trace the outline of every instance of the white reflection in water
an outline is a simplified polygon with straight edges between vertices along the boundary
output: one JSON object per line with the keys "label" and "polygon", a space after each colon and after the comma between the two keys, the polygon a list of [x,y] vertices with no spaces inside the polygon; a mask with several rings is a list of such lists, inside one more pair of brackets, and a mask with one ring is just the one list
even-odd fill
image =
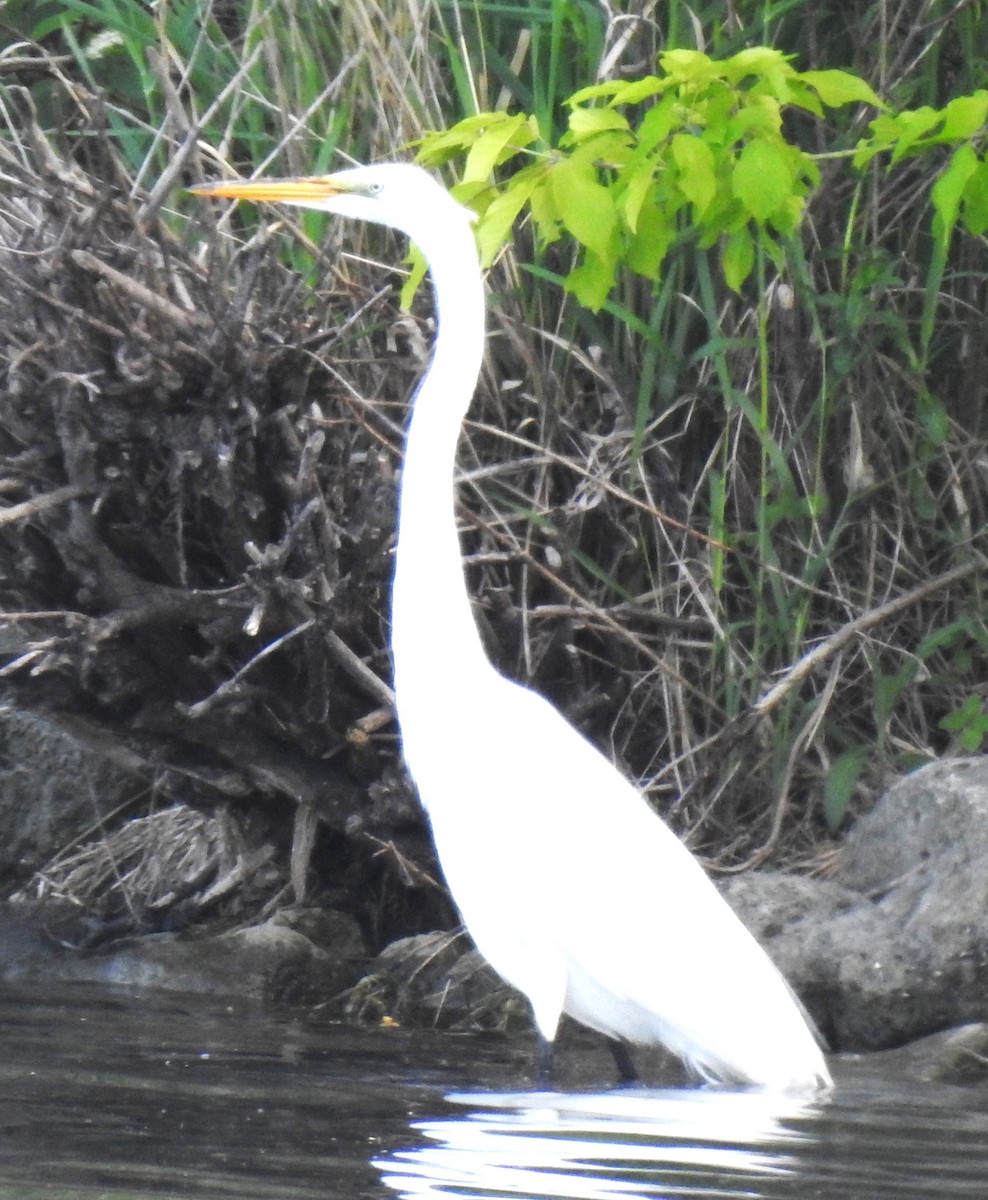
{"label": "white reflection in water", "polygon": [[819,1112],[821,1102],[757,1091],[697,1090],[620,1090],[599,1094],[523,1094],[450,1096],[449,1100],[475,1110],[464,1115],[415,1125],[430,1142],[414,1149],[399,1151],[375,1163],[387,1185],[407,1197],[572,1197],[581,1200],[601,1200],[640,1195],[658,1196],[751,1197],[762,1194],[758,1183],[790,1174],[796,1166],[794,1151],[813,1135],[790,1124]]}

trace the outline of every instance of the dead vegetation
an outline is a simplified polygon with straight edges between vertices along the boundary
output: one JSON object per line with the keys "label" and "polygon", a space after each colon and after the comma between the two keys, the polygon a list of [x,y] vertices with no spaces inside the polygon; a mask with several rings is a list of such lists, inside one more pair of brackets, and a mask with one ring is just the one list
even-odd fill
{"label": "dead vegetation", "polygon": [[222,918],[225,912],[263,911],[264,904],[285,894],[285,879],[274,864],[274,846],[258,823],[235,818],[227,806],[208,813],[179,804],[123,822],[102,835],[59,853],[10,898],[13,903],[42,910],[47,934],[75,946],[88,945],[135,930],[174,930]]}
{"label": "dead vegetation", "polygon": [[[0,321],[5,349],[0,440],[3,684],[8,703],[65,720],[85,742],[145,773],[149,809],[264,812],[282,872],[244,913],[283,896],[327,889],[362,916],[371,941],[448,918],[419,809],[400,770],[388,703],[387,595],[404,404],[429,350],[428,298],[421,323],[401,317],[382,273],[349,266],[327,248],[314,290],[281,264],[275,239],[263,231],[246,241],[205,211],[194,232],[160,220],[160,199],[138,188],[116,150],[101,100],[75,85],[70,96],[93,137],[65,142],[41,129],[28,92],[15,88],[16,137],[0,142],[0,163],[7,185],[0,211]],[[514,305],[499,306],[483,412],[465,442],[462,506],[468,569],[492,653],[509,672],[535,680],[606,746],[616,705],[625,729],[635,729],[635,684],[618,682],[636,660],[657,680],[678,677],[661,652],[669,630],[698,635],[703,621],[583,596],[581,560],[596,553],[618,579],[636,551],[630,529],[615,543],[605,514],[609,496],[631,505],[645,527],[663,520],[658,501],[632,498],[617,481],[628,459],[631,433],[615,383],[586,355],[557,375],[533,361]],[[151,832],[136,809],[83,845],[60,848],[19,895],[59,898],[114,928],[153,928],[157,889],[137,863],[134,838]],[[665,510],[685,514],[667,460],[653,447],[649,481]],[[231,850],[215,842],[200,897],[206,912]],[[186,879],[178,846],[164,858]]]}
{"label": "dead vegetation", "polygon": [[[362,306],[364,319],[388,325],[395,311],[385,288],[363,295],[327,270],[322,292],[311,298],[264,238],[246,246],[205,217],[195,251],[146,208],[147,197],[133,195],[109,139],[96,136],[71,154],[40,130],[26,92],[19,92],[18,142],[0,141],[4,196],[0,210],[0,328],[4,350],[0,459],[4,694],[13,705],[71,717],[93,742],[125,749],[131,764],[143,762],[156,803],[175,800],[211,806],[231,798],[280,811],[284,844],[312,829],[295,811],[318,815],[326,828],[360,843],[366,790],[395,760],[395,735],[378,714],[388,698],[385,595],[393,521],[396,421],[382,417],[322,366],[347,341],[351,306]],[[382,405],[403,399],[409,373],[387,392],[388,371],[365,341],[362,379]],[[99,131],[101,105],[89,96],[85,117]],[[296,856],[294,882],[303,891],[308,863]]]}
{"label": "dead vegetation", "polygon": [[[22,60],[58,94],[59,133],[32,111],[32,91],[6,86],[0,157],[0,677],[7,703],[71,720],[73,731],[144,772],[147,793],[120,820],[188,803],[203,813],[264,814],[279,872],[254,912],[285,890],[314,891],[360,913],[371,945],[448,921],[420,812],[401,772],[388,706],[387,596],[403,415],[431,338],[425,289],[412,319],[399,313],[393,273],[403,248],[380,232],[294,223],[177,201],[179,186],[250,160],[235,150],[254,111],[277,123],[272,173],[307,171],[322,149],[323,91],[299,112],[254,93],[253,59],[245,37],[241,72],[206,102],[192,90],[193,57],[178,72],[157,64],[165,114],[145,164],[125,162],[107,104],[34,48]],[[728,868],[769,860],[825,862],[830,845],[821,802],[832,780],[845,781],[835,825],[897,772],[955,745],[942,720],[960,712],[959,738],[983,721],[983,380],[973,349],[983,344],[983,246],[969,245],[964,300],[942,299],[944,402],[909,367],[907,336],[918,305],[897,238],[925,226],[889,180],[875,176],[861,192],[876,243],[843,247],[850,188],[834,175],[811,209],[805,276],[766,309],[771,354],[767,424],[793,487],[769,494],[764,449],[743,410],[759,397],[756,303],[716,292],[700,304],[692,246],[661,286],[631,281],[619,299],[655,336],[581,312],[553,286],[536,287],[511,253],[492,272],[489,360],[461,447],[459,513],[470,586],[492,658],[511,676],[534,683],[631,774],[690,844]],[[359,5],[345,6],[368,157],[384,156],[440,119],[445,83],[418,23],[358,23]],[[431,74],[422,91],[386,74],[402,56]],[[223,101],[236,109],[219,118],[208,159],[201,130]],[[95,846],[77,864],[106,881]],[[716,500],[728,551],[710,537]],[[565,269],[556,245],[538,263]]]}

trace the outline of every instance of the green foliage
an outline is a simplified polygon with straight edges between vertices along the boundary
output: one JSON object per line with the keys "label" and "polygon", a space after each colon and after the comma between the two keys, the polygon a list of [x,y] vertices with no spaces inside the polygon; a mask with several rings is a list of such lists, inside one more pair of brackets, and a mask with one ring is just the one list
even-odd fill
{"label": "green foliage", "polygon": [[[568,127],[553,150],[547,148],[536,118],[497,112],[479,114],[422,141],[418,159],[431,166],[465,155],[461,184],[480,212],[479,237],[485,263],[490,263],[508,238],[512,221],[526,206],[531,213],[542,248],[554,244],[565,232],[582,248],[581,259],[566,277],[566,286],[586,307],[597,311],[612,292],[620,264],[648,278],[656,278],[671,247],[683,236],[693,237],[703,249],[721,242],[721,265],[730,288],[739,290],[755,266],[755,241],[778,264],[784,259],[779,240],[794,234],[820,173],[812,156],[788,141],[782,126],[787,108],[821,116],[825,108],[864,101],[881,106],[866,82],[840,71],[798,72],[778,50],[757,46],[719,62],[698,51],[670,50],[659,56],[662,73],[629,82],[606,82],[581,89],[568,99]],[[490,183],[493,170],[522,155],[530,157],[501,188]]]}
{"label": "green foliage", "polygon": [[944,730],[955,734],[960,747],[964,751],[971,754],[981,751],[988,737],[988,709],[983,698],[972,694],[966,698],[960,706],[940,720],[939,727]]}
{"label": "green foliage", "polygon": [[[307,141],[315,148],[307,166],[314,169],[327,165],[335,150],[344,115],[324,103],[338,59],[326,0],[299,7],[287,0],[249,0],[219,21],[205,0],[173,0],[153,6],[137,0],[63,0],[55,5],[10,2],[2,9],[6,22],[23,37],[57,52],[64,51],[102,107],[102,114],[127,166],[140,177],[152,178],[174,164],[177,142],[193,127],[203,142],[219,148],[247,171],[265,162],[279,138],[290,129],[295,142]],[[44,123],[56,127],[66,125],[62,88],[56,78],[37,87],[32,94]],[[284,50],[282,56],[267,53],[276,38]]]}
{"label": "green foliage", "polygon": [[[824,814],[831,829],[837,829],[847,817],[859,782],[875,766],[886,744],[890,728],[903,703],[920,684],[937,693],[965,687],[968,679],[979,677],[979,665],[988,651],[988,629],[981,617],[962,617],[930,632],[894,671],[886,672],[876,669],[873,675],[873,706],[878,742],[853,745],[835,758],[827,774],[824,785]],[[937,723],[937,728],[953,735],[960,750],[971,754],[980,752],[988,739],[988,709],[981,694],[968,692]],[[914,755],[918,762],[928,756]],[[903,768],[917,764],[904,762]]]}
{"label": "green foliage", "polygon": [[[582,249],[582,258],[566,277],[565,285],[585,306],[597,311],[611,292],[621,264],[648,278],[657,278],[671,246],[688,233],[704,248],[720,243],[720,263],[727,286],[738,292],[754,270],[756,241],[779,268],[785,259],[779,240],[793,236],[821,174],[814,157],[787,139],[782,123],[787,109],[800,109],[821,118],[825,109],[856,103],[885,107],[865,80],[840,70],[798,72],[778,50],[755,46],[718,63],[699,51],[669,50],[659,57],[664,74],[582,88],[568,99],[568,129],[550,149],[536,117],[499,111],[477,114],[422,140],[418,159],[429,166],[464,157],[461,192],[480,212],[478,235],[483,261],[489,265],[508,241],[513,223],[527,207],[543,249],[567,233]],[[983,134],[988,104],[988,90],[953,99],[941,111],[926,107],[878,116],[855,148],[852,162],[859,171],[881,154],[892,166],[937,147],[955,147],[931,190],[937,251],[926,292],[933,295],[942,277],[945,255],[958,220],[973,235],[988,230],[988,165],[973,145]],[[521,154],[533,159],[500,184],[491,183],[493,172]],[[925,313],[921,339],[923,358],[930,342],[933,310]]]}
{"label": "green foliage", "polygon": [[[42,43],[57,65],[26,76],[41,125],[84,161],[93,126],[109,126],[134,198],[159,187],[171,222],[186,203],[177,184],[224,171],[302,174],[334,167],[339,146],[361,161],[393,158],[414,143],[431,166],[453,166],[460,200],[479,211],[478,236],[492,294],[492,374],[512,387],[481,389],[466,439],[477,479],[461,495],[465,510],[482,495],[473,580],[539,615],[511,669],[559,696],[628,695],[615,726],[597,729],[664,806],[675,790],[680,819],[741,858],[760,836],[757,812],[784,811],[791,829],[810,811],[836,829],[889,765],[900,771],[951,747],[983,745],[981,690],[988,667],[983,588],[976,575],[863,632],[796,683],[753,738],[737,732],[763,691],[842,627],[977,552],[988,524],[984,485],[988,197],[984,135],[988,55],[981,9],[965,5],[923,22],[891,22],[874,5],[835,9],[805,0],[740,0],[730,7],[669,1],[644,18],[587,0],[494,3],[441,0],[383,10],[367,0],[254,0],[214,6],[207,0],[0,0],[5,22]],[[397,252],[378,230],[347,230],[347,245],[367,239],[332,269],[348,273],[347,298],[382,281],[368,260],[393,264]],[[313,247],[326,232],[324,216],[289,212],[284,257],[319,285],[327,274]],[[539,605],[581,596],[589,617],[565,638],[569,677],[544,647],[551,621]],[[558,561],[565,594],[527,565]],[[229,220],[241,231],[270,214],[240,209]],[[403,296],[410,305],[424,268],[413,265]],[[85,105],[66,104],[61,71]],[[695,533],[664,524],[675,511]],[[572,499],[571,478],[586,482],[586,495]]]}
{"label": "green foliage", "polygon": [[[980,658],[988,649],[988,630],[982,620],[967,618],[952,623],[930,634],[920,645],[919,654],[926,661],[936,656],[946,657],[946,672],[939,682],[977,678]],[[982,689],[979,685],[978,691],[968,693],[937,723],[940,729],[953,735],[960,749],[967,753],[980,753],[988,740],[988,711]]]}
{"label": "green foliage", "polygon": [[516,108],[532,113],[545,133],[553,139],[557,136],[562,101],[595,75],[604,50],[607,23],[602,6],[590,0],[529,0],[525,3],[467,4],[444,4],[438,8],[443,22],[442,48],[454,83],[456,101],[461,113]]}
{"label": "green foliage", "polygon": [[888,157],[890,167],[942,148],[953,149],[946,165],[938,174],[929,194],[934,213],[931,230],[934,244],[924,289],[924,306],[920,329],[919,356],[923,364],[927,363],[936,317],[936,303],[946,268],[949,246],[958,223],[976,237],[988,230],[988,166],[984,154],[985,125],[988,114],[988,91],[980,90],[970,95],[958,96],[941,109],[926,106],[893,114],[884,114],[871,123],[869,135],[858,143],[854,157],[854,165],[861,169],[879,155]]}
{"label": "green foliage", "polygon": [[871,748],[867,746],[856,746],[838,755],[831,765],[824,782],[824,815],[830,830],[837,830],[845,819],[857,788],[870,760]]}
{"label": "green foliage", "polygon": [[[757,664],[794,661],[815,618],[814,592],[832,569],[832,557],[854,527],[853,496],[842,510],[835,510],[829,455],[847,383],[873,368],[876,346],[899,359],[912,384],[911,453],[901,473],[908,503],[919,521],[937,520],[935,473],[955,434],[948,404],[924,374],[932,358],[951,241],[958,227],[976,238],[988,229],[988,174],[983,153],[988,91],[957,97],[940,108],[888,109],[861,77],[839,70],[797,71],[778,50],[753,46],[719,62],[697,51],[673,50],[659,55],[660,73],[640,79],[594,84],[568,98],[568,129],[552,144],[533,115],[484,112],[422,142],[420,158],[432,165],[463,159],[462,198],[479,210],[478,239],[486,264],[501,254],[517,218],[527,217],[540,255],[566,241],[579,251],[562,278],[566,290],[591,311],[627,312],[614,297],[629,290],[628,272],[649,280],[657,307],[670,270],[681,286],[684,276],[709,334],[698,354],[714,365],[726,416],[736,411],[756,441],[757,463],[738,476],[725,440],[720,462],[709,470],[710,582],[718,599],[731,596],[731,577],[740,573],[755,604],[749,624],[736,627]],[[882,298],[904,293],[897,263],[879,240],[868,246],[855,223],[862,185],[853,179],[881,167],[892,174],[922,162],[931,215],[918,315]],[[872,705],[876,742],[852,744],[834,757],[823,779],[823,813],[833,829],[844,819],[860,781],[881,762],[895,721],[916,688],[927,657],[945,653],[942,638],[924,644],[894,670],[873,667]],[[815,329],[823,387],[800,432],[780,436],[788,415],[777,407],[778,348],[773,345],[769,277],[794,277]],[[840,289],[817,291],[800,230],[828,159],[857,190],[848,218]],[[735,295],[756,279],[751,385],[740,390],[734,382],[736,349],[723,335],[712,263]],[[842,123],[832,133],[834,149],[823,154],[802,149],[795,136],[840,106],[864,104],[880,110],[856,143],[841,150]],[[814,707],[791,698],[776,723],[778,773],[783,777],[803,731],[815,723]],[[968,695],[937,726],[969,749],[981,746],[986,730],[982,702]],[[751,527],[731,528],[732,498],[746,486],[756,492]],[[855,464],[855,488],[874,479],[866,462]],[[724,703],[733,712],[737,679],[725,677]],[[638,430],[657,414],[639,405]],[[659,344],[643,333],[646,355]],[[922,750],[902,759],[922,761]]]}

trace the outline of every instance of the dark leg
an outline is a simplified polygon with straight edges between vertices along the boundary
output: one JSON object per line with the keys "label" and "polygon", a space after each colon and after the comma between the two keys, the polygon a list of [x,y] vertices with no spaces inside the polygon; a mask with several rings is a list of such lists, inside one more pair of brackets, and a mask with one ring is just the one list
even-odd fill
{"label": "dark leg", "polygon": [[535,1034],[537,1038],[536,1061],[536,1085],[539,1090],[551,1090],[553,1057],[554,1044],[540,1033]]}
{"label": "dark leg", "polygon": [[630,1049],[627,1043],[621,1040],[608,1038],[608,1043],[618,1071],[619,1084],[626,1085],[638,1082],[639,1078],[634,1063]]}

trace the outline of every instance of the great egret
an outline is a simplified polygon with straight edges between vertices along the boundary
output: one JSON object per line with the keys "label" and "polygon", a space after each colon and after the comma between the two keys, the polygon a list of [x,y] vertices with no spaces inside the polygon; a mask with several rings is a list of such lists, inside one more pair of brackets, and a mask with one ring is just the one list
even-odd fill
{"label": "great egret", "polygon": [[830,1084],[827,1067],[803,1011],[779,972],[714,887],[696,860],[625,778],[541,696],[499,674],[485,656],[466,588],[454,512],[453,475],[458,434],[478,378],[486,336],[483,283],[471,223],[474,216],[423,170],[410,164],[380,164],[312,178],[220,182],[193,188],[200,195],[291,204],[381,224],[406,233],[429,262],[439,318],[432,362],[415,396],[402,473],[392,623],[395,692],[404,756],[428,814],[445,879],[474,942],[498,972],[529,998],[540,1039],[540,1078],[548,1080],[553,1044],[563,1012],[607,1036],[623,1077],[633,1077],[628,1045],[663,1043],[705,1081],[783,1089],[810,1089]]}

